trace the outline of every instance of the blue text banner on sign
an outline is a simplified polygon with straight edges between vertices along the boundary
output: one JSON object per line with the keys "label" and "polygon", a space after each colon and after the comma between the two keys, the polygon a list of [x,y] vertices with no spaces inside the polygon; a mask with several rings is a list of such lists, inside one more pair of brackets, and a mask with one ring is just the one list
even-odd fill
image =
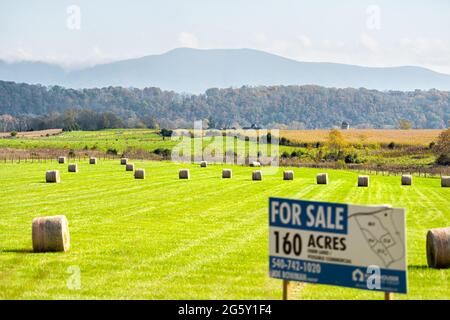
{"label": "blue text banner on sign", "polygon": [[324,202],[277,198],[269,198],[269,271],[272,278],[342,286],[362,289],[403,293],[407,292],[406,243],[405,232],[405,210],[386,206],[364,206]]}

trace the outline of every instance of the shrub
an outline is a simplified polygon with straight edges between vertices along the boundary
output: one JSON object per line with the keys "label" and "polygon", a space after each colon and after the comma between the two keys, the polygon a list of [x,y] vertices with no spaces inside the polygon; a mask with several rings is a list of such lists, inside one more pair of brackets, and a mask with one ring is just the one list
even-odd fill
{"label": "shrub", "polygon": [[163,129],[160,130],[160,134],[164,137],[171,137],[173,133],[173,130],[163,128]]}
{"label": "shrub", "polygon": [[285,145],[287,146],[291,145],[291,141],[288,139],[284,137],[281,137],[279,141],[280,146],[281,145]]}
{"label": "shrub", "polygon": [[107,154],[112,155],[117,155],[118,153],[117,149],[113,148],[115,149],[111,148],[108,148],[107,153]]}
{"label": "shrub", "polygon": [[68,156],[71,157],[75,157],[75,150],[74,149],[70,149],[68,153]]}
{"label": "shrub", "polygon": [[434,150],[436,155],[437,155],[436,164],[441,165],[450,165],[450,128],[441,133],[438,138],[437,142],[434,148],[432,149]]}
{"label": "shrub", "polygon": [[10,134],[11,137],[16,137],[17,135],[17,131],[12,131]]}
{"label": "shrub", "polygon": [[450,165],[450,155],[446,154],[440,154],[436,160],[436,164],[446,166]]}
{"label": "shrub", "polygon": [[171,150],[169,149],[162,148],[158,148],[153,151],[153,153],[154,153],[161,156],[165,158],[169,157],[171,154]]}
{"label": "shrub", "polygon": [[313,144],[314,149],[315,148],[319,148],[323,146],[323,143],[319,142],[317,142]]}
{"label": "shrub", "polygon": [[281,158],[284,158],[285,159],[290,157],[289,153],[286,151],[285,151],[281,154]]}
{"label": "shrub", "polygon": [[390,142],[387,147],[392,150],[393,149],[397,146],[396,145],[394,142]]}
{"label": "shrub", "polygon": [[359,155],[355,153],[353,154],[347,154],[344,159],[344,162],[348,164],[358,164],[364,162],[357,156]]}

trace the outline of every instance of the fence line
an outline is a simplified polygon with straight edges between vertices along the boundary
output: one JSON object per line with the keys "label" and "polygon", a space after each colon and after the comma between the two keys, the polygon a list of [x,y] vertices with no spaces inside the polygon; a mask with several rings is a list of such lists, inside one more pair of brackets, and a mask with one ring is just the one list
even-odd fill
{"label": "fence line", "polygon": [[[390,166],[386,165],[382,166],[378,165],[354,164],[349,164],[343,165],[340,163],[303,163],[291,161],[281,161],[280,166],[283,167],[289,166],[294,167],[302,167],[322,169],[336,169],[356,171],[363,173],[385,176],[395,176],[405,174],[410,174],[416,176],[422,177],[450,175],[450,166],[444,166],[427,167],[419,166]],[[42,154],[34,156],[16,156],[11,154],[0,156],[0,163],[38,163],[57,162],[58,155],[44,155]],[[97,153],[90,155],[81,155],[69,156],[67,160],[87,161],[92,155],[104,160],[118,160],[122,156],[103,153]],[[129,156],[129,158],[143,161],[146,160],[155,160],[154,156],[146,156],[140,154],[135,157]]]}

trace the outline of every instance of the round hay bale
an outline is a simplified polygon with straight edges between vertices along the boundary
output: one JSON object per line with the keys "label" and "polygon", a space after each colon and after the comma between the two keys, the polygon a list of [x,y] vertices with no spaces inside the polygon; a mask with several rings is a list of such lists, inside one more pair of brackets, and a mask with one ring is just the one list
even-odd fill
{"label": "round hay bale", "polygon": [[404,185],[412,185],[412,175],[402,175],[401,180],[401,184]]}
{"label": "round hay bale", "polygon": [[70,238],[68,225],[68,221],[64,215],[58,215],[60,216],[39,217],[32,220],[32,236],[33,252],[49,252],[60,251],[67,252],[70,248]]}
{"label": "round hay bale", "polygon": [[190,179],[190,174],[189,169],[180,169],[179,172],[179,179]]}
{"label": "round hay bale", "polygon": [[134,173],[134,175],[135,179],[145,179],[145,170],[143,169],[136,169]]}
{"label": "round hay bale", "polygon": [[62,156],[58,157],[58,162],[59,164],[63,164],[66,163],[66,157]]}
{"label": "round hay bale", "polygon": [[126,166],[126,171],[134,171],[134,164],[132,163],[127,163]]}
{"label": "round hay bale", "polygon": [[369,187],[369,176],[364,175],[360,175],[359,177],[358,175],[358,187]]}
{"label": "round hay bale", "polygon": [[253,167],[260,167],[261,165],[261,163],[257,161],[254,161],[250,163],[250,166]]}
{"label": "round hay bale", "polygon": [[432,229],[427,232],[426,246],[427,260],[428,266],[432,268],[450,268],[450,227]]}
{"label": "round hay bale", "polygon": [[285,170],[283,173],[283,180],[294,180],[294,172],[291,170]]}
{"label": "round hay bale", "polygon": [[94,165],[98,164],[97,163],[97,158],[95,157],[90,157],[89,162],[89,164]]}
{"label": "round hay bale", "polygon": [[252,172],[252,180],[257,181],[261,181],[262,179],[262,172],[261,170],[257,170]]}
{"label": "round hay bale", "polygon": [[200,163],[200,167],[207,167],[207,161],[201,161]]}
{"label": "round hay bale", "polygon": [[450,187],[450,176],[442,176],[441,179],[441,187]]}
{"label": "round hay bale", "polygon": [[126,165],[128,162],[128,158],[121,158],[120,161],[121,166],[122,165]]}
{"label": "round hay bale", "polygon": [[326,173],[319,173],[318,175],[317,173],[316,180],[317,184],[328,184],[328,174]]}
{"label": "round hay bale", "polygon": [[76,164],[69,164],[68,167],[68,172],[78,172],[78,165]]}
{"label": "round hay bale", "polygon": [[46,172],[46,182],[49,183],[60,183],[60,177],[59,170],[51,170]]}
{"label": "round hay bale", "polygon": [[232,178],[232,170],[230,169],[223,169],[222,174],[222,178]]}

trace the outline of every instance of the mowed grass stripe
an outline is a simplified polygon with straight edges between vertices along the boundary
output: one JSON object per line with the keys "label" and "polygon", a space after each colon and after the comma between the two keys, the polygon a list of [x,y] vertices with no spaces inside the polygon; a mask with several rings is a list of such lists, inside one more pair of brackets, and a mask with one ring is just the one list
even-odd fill
{"label": "mowed grass stripe", "polygon": [[[379,204],[389,203],[408,208],[408,252],[410,268],[410,294],[397,298],[450,297],[449,288],[439,283],[450,279],[448,270],[431,270],[425,267],[424,234],[427,228],[441,226],[449,221],[449,189],[441,188],[438,179],[415,178],[412,187],[400,187],[400,177],[371,176],[371,187],[359,189],[356,185],[357,173],[335,170],[294,168],[295,181],[282,181],[282,167],[275,175],[264,175],[263,181],[251,181],[251,173],[255,168],[225,165],[211,165],[201,169],[197,164],[189,165],[161,162],[133,161],[137,168],[145,168],[147,176],[145,180],[137,180],[116,161],[102,161],[94,167],[84,163],[77,174],[66,174],[67,165],[62,165],[63,182],[59,185],[40,183],[49,164],[0,164],[0,173],[7,175],[0,182],[0,198],[7,200],[0,213],[0,298],[107,298],[237,298],[279,299],[281,295],[281,282],[268,277],[268,196],[275,196],[339,202]],[[73,249],[67,254],[35,254],[20,251],[31,248],[31,220],[34,216],[65,213],[69,219]],[[300,290],[300,298],[381,298],[382,295],[364,291],[309,285]],[[82,285],[80,290],[69,290],[66,284],[68,276],[67,268],[74,265],[81,267]],[[330,185],[316,185],[315,176],[321,170],[329,173]],[[178,169],[185,167],[191,169],[191,181],[178,180]],[[222,168],[233,168],[233,179],[221,179]]]}

